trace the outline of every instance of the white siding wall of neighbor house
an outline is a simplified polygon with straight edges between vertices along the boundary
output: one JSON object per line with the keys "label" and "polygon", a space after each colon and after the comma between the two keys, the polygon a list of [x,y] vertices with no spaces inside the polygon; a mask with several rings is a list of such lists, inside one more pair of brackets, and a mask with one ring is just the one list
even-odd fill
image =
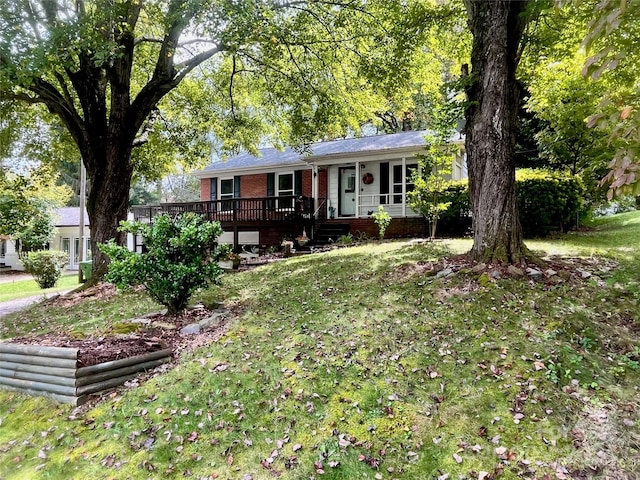
{"label": "white siding wall of neighbor house", "polygon": [[[260,245],[260,240],[259,231],[243,231],[238,233],[238,241],[239,245]],[[218,239],[219,244],[227,244],[234,245],[234,235],[232,231],[225,231]]]}
{"label": "white siding wall of neighbor house", "polygon": [[79,226],[61,226],[57,228],[57,232],[50,245],[50,249],[63,251],[69,255],[69,263],[67,266],[68,269],[78,269],[78,261],[85,261],[91,259],[90,244],[90,230],[88,226],[85,227],[83,233],[83,259],[78,258],[79,236]]}
{"label": "white siding wall of neighbor house", "polygon": [[15,250],[15,241],[8,239],[3,240],[4,244],[4,248],[3,255],[0,255],[0,263],[4,263],[7,267],[8,266],[13,270],[23,271],[24,268],[20,260],[19,260],[17,252]]}

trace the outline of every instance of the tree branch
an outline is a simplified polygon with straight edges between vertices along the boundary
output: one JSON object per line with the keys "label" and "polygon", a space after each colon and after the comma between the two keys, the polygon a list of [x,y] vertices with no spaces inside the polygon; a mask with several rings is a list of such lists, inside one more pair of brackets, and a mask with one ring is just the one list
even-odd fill
{"label": "tree branch", "polygon": [[73,106],[74,103],[64,78],[58,71],[54,71],[54,75],[58,81],[62,90],[63,94],[64,97],[69,106]]}
{"label": "tree branch", "polygon": [[178,73],[175,78],[177,82],[181,81],[185,76],[195,68],[216,54],[224,51],[224,48],[220,46],[217,46],[213,48],[200,53],[196,55],[190,59],[174,65]]}
{"label": "tree branch", "polygon": [[161,44],[165,41],[161,38],[157,38],[144,36],[143,37],[139,37],[134,40],[134,46],[137,46],[138,44],[145,43],[157,43]]}
{"label": "tree branch", "polygon": [[160,115],[159,109],[154,109],[150,114],[141,134],[133,140],[132,145],[133,148],[143,145],[148,143],[150,134],[153,130],[153,127]]}

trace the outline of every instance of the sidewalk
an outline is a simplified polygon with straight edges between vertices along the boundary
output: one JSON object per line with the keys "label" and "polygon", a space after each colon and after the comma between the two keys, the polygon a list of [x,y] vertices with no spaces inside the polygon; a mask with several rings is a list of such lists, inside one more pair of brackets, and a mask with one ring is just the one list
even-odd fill
{"label": "sidewalk", "polygon": [[0,302],[0,318],[1,318],[9,314],[27,307],[33,304],[41,302],[46,298],[50,298],[54,296],[63,295],[73,290],[71,289],[45,294],[34,295],[34,296],[4,302]]}

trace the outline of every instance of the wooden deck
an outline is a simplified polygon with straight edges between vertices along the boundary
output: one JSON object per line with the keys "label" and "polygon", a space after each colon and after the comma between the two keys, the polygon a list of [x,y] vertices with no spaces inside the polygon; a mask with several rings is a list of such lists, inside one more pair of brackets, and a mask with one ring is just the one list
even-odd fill
{"label": "wooden deck", "polygon": [[193,212],[204,215],[209,221],[219,221],[223,227],[254,226],[261,226],[288,223],[313,223],[320,212],[315,212],[314,198],[301,196],[281,196],[277,197],[246,198],[177,203],[169,203],[157,205],[130,207],[136,221],[150,221],[156,216],[162,214],[176,215],[188,212]]}

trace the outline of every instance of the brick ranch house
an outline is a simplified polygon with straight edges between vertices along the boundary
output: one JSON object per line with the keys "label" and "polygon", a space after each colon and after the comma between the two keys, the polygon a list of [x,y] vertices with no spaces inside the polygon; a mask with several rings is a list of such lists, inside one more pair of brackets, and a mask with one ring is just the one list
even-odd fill
{"label": "brick ranch house", "polygon": [[[258,157],[245,153],[223,160],[215,161],[202,170],[193,173],[200,181],[201,202],[185,204],[168,204],[152,207],[133,207],[135,218],[150,218],[158,212],[178,213],[184,211],[197,211],[221,222],[224,232],[221,242],[242,246],[279,246],[284,239],[293,239],[304,232],[317,243],[325,243],[347,233],[377,236],[378,230],[371,216],[381,204],[393,219],[385,236],[390,237],[424,236],[428,233],[425,219],[409,207],[406,201],[406,193],[412,189],[411,171],[419,166],[416,155],[424,151],[426,131],[412,131],[393,134],[320,142],[310,145],[306,153],[301,153],[287,147],[283,152],[273,148],[261,149]],[[460,148],[452,158],[452,177],[457,180],[467,177],[463,139],[456,135],[455,142]]]}

